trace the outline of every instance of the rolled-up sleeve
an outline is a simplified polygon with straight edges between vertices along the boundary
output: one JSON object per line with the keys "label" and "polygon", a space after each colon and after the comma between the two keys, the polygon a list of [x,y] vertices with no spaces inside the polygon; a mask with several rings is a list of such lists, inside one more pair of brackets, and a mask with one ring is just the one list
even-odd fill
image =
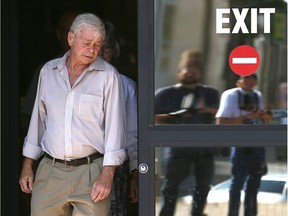
{"label": "rolled-up sleeve", "polygon": [[105,128],[104,159],[103,165],[105,166],[109,165],[114,166],[120,165],[124,162],[125,158],[125,153],[126,131],[126,119],[124,94],[121,79],[119,73],[115,72],[111,79],[108,82],[107,87],[105,91],[105,101],[104,105],[105,113]]}
{"label": "rolled-up sleeve", "polygon": [[39,78],[36,97],[35,100],[32,115],[30,121],[28,132],[26,138],[24,139],[23,150],[23,156],[34,159],[35,160],[39,159],[42,154],[41,141],[42,138],[45,131],[45,122],[46,114],[45,107],[41,100],[41,79],[43,75],[41,71]]}

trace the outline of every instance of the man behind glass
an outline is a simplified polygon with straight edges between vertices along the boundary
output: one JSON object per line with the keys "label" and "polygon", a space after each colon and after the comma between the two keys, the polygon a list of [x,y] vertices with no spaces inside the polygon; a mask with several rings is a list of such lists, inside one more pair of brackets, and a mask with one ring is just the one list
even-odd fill
{"label": "man behind glass", "polygon": [[[232,182],[230,188],[228,216],[238,216],[239,212],[241,191],[246,182],[244,204],[244,216],[257,216],[257,197],[258,189],[260,186],[261,177],[265,174],[266,170],[265,155],[265,147],[233,147],[231,151],[231,158],[232,168],[231,167]],[[270,122],[272,115],[271,113],[263,110],[263,101],[261,92],[253,88],[257,85],[257,74],[252,74],[252,75],[241,77],[237,80],[237,87],[224,91],[221,97],[219,109],[216,115],[216,124],[266,124]]]}
{"label": "man behind glass", "polygon": [[[199,50],[193,49],[188,49],[183,52],[179,63],[177,75],[178,83],[175,85],[164,87],[156,91],[155,102],[156,123],[161,124],[212,124],[219,104],[219,94],[217,90],[211,87],[200,84],[202,68],[202,54]],[[196,216],[202,216],[214,172],[214,151],[210,148],[203,148],[199,147],[189,148],[174,147],[168,149],[167,153],[164,157],[164,180],[161,189],[161,205],[160,216],[171,216],[174,214],[177,198],[177,194],[180,183],[189,175],[191,166],[194,165],[195,184],[193,192],[193,199],[191,215]]]}

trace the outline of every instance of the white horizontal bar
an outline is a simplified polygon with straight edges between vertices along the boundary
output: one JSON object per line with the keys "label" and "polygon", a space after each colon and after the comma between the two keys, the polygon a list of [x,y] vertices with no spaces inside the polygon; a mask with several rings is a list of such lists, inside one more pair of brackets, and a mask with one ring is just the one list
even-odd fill
{"label": "white horizontal bar", "polygon": [[256,64],[257,62],[257,58],[232,58],[232,63],[235,64]]}

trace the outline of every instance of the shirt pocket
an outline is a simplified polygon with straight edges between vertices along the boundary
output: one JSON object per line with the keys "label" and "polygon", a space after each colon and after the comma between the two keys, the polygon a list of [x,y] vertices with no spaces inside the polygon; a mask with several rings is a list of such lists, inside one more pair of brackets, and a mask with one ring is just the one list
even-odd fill
{"label": "shirt pocket", "polygon": [[102,106],[103,108],[103,98],[102,96],[98,96],[85,94],[81,94],[79,102],[79,106],[78,115],[80,119],[90,121],[96,122],[94,121],[102,122],[104,114],[103,111]]}

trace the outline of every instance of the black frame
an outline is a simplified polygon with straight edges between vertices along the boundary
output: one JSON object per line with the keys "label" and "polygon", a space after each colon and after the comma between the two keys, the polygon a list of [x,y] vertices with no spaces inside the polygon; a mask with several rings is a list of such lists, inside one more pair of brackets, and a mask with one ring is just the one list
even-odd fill
{"label": "black frame", "polygon": [[[162,126],[154,124],[154,39],[153,35],[154,21],[154,0],[138,0],[138,69],[139,110],[139,163],[143,162],[148,164],[150,169],[147,174],[139,174],[139,183],[140,191],[139,216],[155,215],[154,196],[155,192],[154,185],[154,155],[155,147],[164,146],[191,146],[191,142],[196,146],[210,146],[213,141],[213,146],[224,146],[241,145],[251,143],[256,146],[286,146],[287,142],[287,125],[281,125],[257,126],[229,125],[206,126],[198,125],[176,125]],[[19,77],[18,73],[19,69],[18,36],[18,1],[11,0],[9,1],[1,1],[1,215],[20,215],[20,202],[18,181],[20,164],[18,156],[20,150],[19,141],[20,134],[19,101]],[[210,140],[207,139],[206,133],[209,133]],[[240,140],[243,136],[245,133],[245,140]]]}
{"label": "black frame", "polygon": [[1,1],[1,215],[19,215],[19,203],[20,203],[18,182],[19,172],[19,161],[18,157],[20,148],[19,143],[19,129],[20,125],[19,120],[19,79],[17,71],[18,71],[18,29],[17,12],[18,8],[17,1]]}
{"label": "black frame", "polygon": [[149,169],[147,173],[139,175],[140,199],[139,208],[139,216],[155,215],[155,147],[192,147],[202,146],[207,147],[211,146],[216,147],[251,146],[280,147],[285,147],[287,144],[287,125],[164,125],[155,125],[154,122],[154,30],[154,0],[138,0],[138,93],[138,107],[139,118],[138,123],[139,127],[139,164],[144,163],[148,165]]}

